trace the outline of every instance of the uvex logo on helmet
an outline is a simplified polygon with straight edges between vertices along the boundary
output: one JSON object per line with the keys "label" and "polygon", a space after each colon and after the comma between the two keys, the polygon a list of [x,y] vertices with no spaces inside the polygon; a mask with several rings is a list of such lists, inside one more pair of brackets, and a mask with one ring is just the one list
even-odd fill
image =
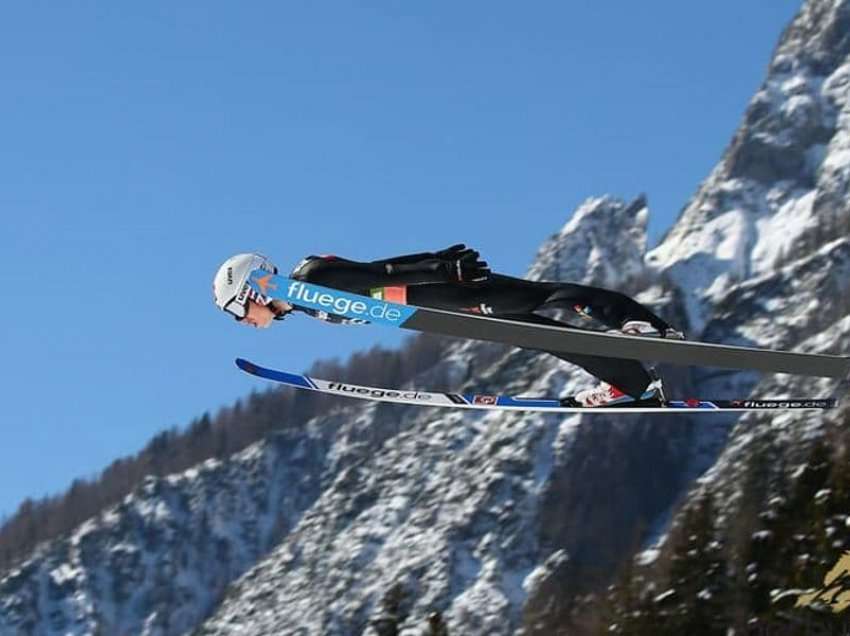
{"label": "uvex logo on helmet", "polygon": [[236,302],[242,305],[244,305],[249,295],[250,288],[246,283],[240,291],[240,292],[236,298]]}
{"label": "uvex logo on helmet", "polygon": [[233,269],[232,267],[228,267],[226,272],[227,278],[227,284],[232,286],[233,282]]}

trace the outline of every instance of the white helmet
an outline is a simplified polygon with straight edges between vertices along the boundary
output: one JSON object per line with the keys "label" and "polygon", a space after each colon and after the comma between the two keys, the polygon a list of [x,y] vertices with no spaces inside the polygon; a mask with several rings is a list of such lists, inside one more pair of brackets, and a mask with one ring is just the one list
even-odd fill
{"label": "white helmet", "polygon": [[213,285],[214,301],[220,309],[231,314],[238,320],[242,320],[247,314],[247,303],[249,299],[264,305],[269,305],[271,299],[253,291],[247,282],[250,273],[258,268],[277,275],[278,270],[271,261],[262,255],[254,253],[242,253],[234,256],[225,261],[218,270],[214,278]]}

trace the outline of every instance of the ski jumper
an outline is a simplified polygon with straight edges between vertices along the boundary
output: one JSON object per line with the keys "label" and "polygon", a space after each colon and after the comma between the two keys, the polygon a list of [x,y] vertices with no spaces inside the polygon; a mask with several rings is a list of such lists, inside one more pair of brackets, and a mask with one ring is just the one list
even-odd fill
{"label": "ski jumper", "polygon": [[[485,280],[478,282],[448,282],[434,253],[422,253],[369,262],[358,262],[334,256],[310,256],[302,260],[290,274],[290,278],[363,295],[379,297],[389,301],[431,308],[491,315],[504,319],[529,323],[576,327],[534,312],[547,309],[567,309],[597,320],[609,328],[618,329],[628,320],[644,320],[663,333],[671,326],[647,308],[624,294],[606,289],[569,283],[531,281],[493,273]],[[597,356],[546,351],[552,355],[576,365],[638,399],[653,379],[640,361]],[[350,319],[294,305],[295,310],[335,323],[351,323]]]}

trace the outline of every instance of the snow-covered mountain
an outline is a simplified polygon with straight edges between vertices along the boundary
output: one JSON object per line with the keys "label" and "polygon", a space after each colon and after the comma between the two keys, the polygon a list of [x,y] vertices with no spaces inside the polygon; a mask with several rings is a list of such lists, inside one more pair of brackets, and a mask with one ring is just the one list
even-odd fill
{"label": "snow-covered mountain", "polygon": [[[692,333],[706,340],[818,352],[848,352],[847,325],[850,312],[850,239],[850,3],[846,0],[808,0],[783,35],[769,67],[768,77],[749,105],[742,124],[722,160],[684,210],[681,217],[658,246],[648,254],[647,262],[680,292]],[[847,394],[845,381],[709,371],[697,375],[700,385],[719,391],[755,390],[758,394]],[[777,424],[816,422],[821,418],[791,413],[781,416],[748,415],[747,422],[761,420]],[[800,435],[809,435],[810,426],[795,426]],[[744,426],[735,431],[745,435]]]}
{"label": "snow-covered mountain", "polygon": [[[783,35],[769,68],[767,79],[748,107],[744,121],[722,159],[660,245],[647,256],[648,263],[680,292],[691,332],[711,341],[748,343],[813,352],[846,353],[850,350],[850,238],[850,3],[845,0],[809,0]],[[709,545],[690,545],[692,553],[711,552],[712,537],[733,541],[732,555],[765,553],[774,531],[762,530],[749,537],[736,536],[744,527],[769,525],[782,516],[784,525],[807,509],[785,510],[782,493],[795,489],[801,475],[808,475],[807,454],[843,427],[847,419],[849,381],[704,370],[692,375],[701,392],[771,395],[834,395],[841,400],[835,413],[748,414],[737,423],[720,454],[692,486],[671,523],[679,528],[689,513],[710,503],[718,516],[707,530]],[[797,580],[807,563],[820,566],[811,582],[819,581],[836,559],[826,554],[850,549],[846,526],[850,509],[828,520],[822,534],[830,538],[817,551],[811,538],[812,524],[797,518],[798,531],[785,546],[770,548],[790,561],[779,572],[765,573],[758,559],[731,565],[729,573],[739,599],[755,598],[757,587]],[[745,601],[735,613],[727,595],[723,609],[730,613],[713,626],[711,633],[739,633],[733,629],[797,631],[808,616],[796,610],[771,627],[766,621],[778,619],[763,605],[759,617]],[[651,608],[665,607],[669,615],[693,612],[711,599],[710,585],[684,593],[671,581],[669,587],[650,591]],[[650,562],[667,543],[663,532],[654,548],[641,555],[639,562]],[[776,600],[795,593],[777,587],[768,591]],[[831,494],[827,490],[816,495],[821,508]],[[758,522],[741,522],[742,515]],[[832,629],[820,624],[813,629]]]}
{"label": "snow-covered mountain", "polygon": [[[0,582],[0,634],[382,634],[398,625],[401,633],[502,634],[533,633],[541,618],[568,611],[572,595],[607,580],[636,546],[660,542],[684,495],[695,482],[729,495],[727,514],[734,514],[736,475],[747,463],[742,448],[776,432],[790,449],[801,436],[816,436],[823,418],[790,414],[717,419],[626,415],[606,417],[434,412],[410,407],[341,402],[339,408],[293,432],[277,434],[224,462],[209,462],[183,474],[154,480],[65,539],[41,547],[32,558]],[[781,40],[767,75],[725,155],[658,246],[646,253],[647,201],[601,197],[588,200],[540,249],[526,274],[531,278],[573,280],[635,293],[694,338],[814,351],[850,351],[850,241],[846,237],[850,211],[850,0],[808,0]],[[499,348],[485,343],[456,343],[436,368],[413,381],[429,388],[435,378],[450,378],[452,390],[526,394],[568,394],[591,383],[589,376],[545,354]],[[827,394],[847,388],[835,381],[712,369],[667,369],[668,392],[721,396]]]}
{"label": "snow-covered mountain", "polygon": [[[321,492],[319,469],[330,446],[330,435],[311,423],[297,436],[279,434],[224,461],[210,460],[186,472],[163,479],[148,477],[143,486],[121,503],[80,526],[70,537],[41,546],[31,559],[0,581],[0,634],[181,634],[193,628],[220,602],[230,582],[244,572],[293,529]],[[323,422],[333,427],[333,416]]]}
{"label": "snow-covered mountain", "polygon": [[[149,482],[119,506],[88,522],[67,540],[48,545],[0,584],[0,633],[114,633],[181,634],[196,628],[198,633],[351,634],[378,629],[389,613],[403,625],[421,627],[435,611],[453,633],[511,633],[522,625],[524,600],[571,559],[592,561],[611,553],[611,544],[594,540],[607,525],[627,527],[633,513],[649,517],[668,507],[675,493],[677,467],[684,455],[674,441],[631,416],[582,428],[581,419],[518,413],[505,415],[437,411],[344,402],[329,416],[312,420],[301,434],[276,435],[223,463],[208,463],[179,476]],[[609,197],[590,201],[544,246],[528,273],[535,277],[559,268],[576,280],[617,286],[611,271],[597,266],[599,255],[615,249],[630,281],[644,275],[646,208],[642,198],[629,204]],[[511,351],[495,356],[489,343],[457,343],[432,375],[449,378],[457,388],[532,394],[570,393],[593,382],[589,376],[537,352]],[[654,446],[652,454],[617,468],[633,503],[621,507],[593,506],[602,478],[611,479],[611,465],[583,463],[601,442],[608,462],[617,463],[638,442]],[[577,475],[588,484],[564,498],[561,489]],[[597,509],[575,528],[573,508]],[[646,478],[651,468],[669,464],[669,473]],[[625,548],[626,532],[604,532]],[[400,598],[398,610],[387,609],[392,594]],[[649,484],[656,494],[643,497],[640,486]],[[215,615],[200,627],[201,619],[217,607]]]}
{"label": "snow-covered mountain", "polygon": [[828,239],[845,235],[848,221],[847,191],[850,171],[850,75],[847,3],[839,0],[806,2],[791,26],[786,30],[770,64],[766,81],[750,102],[743,123],[723,157],[661,243],[647,256],[650,264],[666,273],[687,298],[688,318],[694,335],[701,332],[720,298],[736,284],[749,279],[771,275],[781,266],[820,249]]}

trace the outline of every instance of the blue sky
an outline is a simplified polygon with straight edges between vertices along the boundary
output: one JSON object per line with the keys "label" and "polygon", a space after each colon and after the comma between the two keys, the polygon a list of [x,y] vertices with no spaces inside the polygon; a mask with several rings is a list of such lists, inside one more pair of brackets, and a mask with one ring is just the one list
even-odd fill
{"label": "blue sky", "polygon": [[340,327],[296,317],[264,333],[238,327],[211,304],[211,277],[222,260],[236,252],[260,249],[287,270],[308,253],[335,253],[362,260],[435,249],[461,241],[478,247],[496,271],[521,276],[542,240],[561,227],[584,198],[609,193],[629,199],[645,191],[650,199],[652,241],[657,240],[718,160],[759,84],[779,35],[800,5],[789,0],[597,2],[274,2],[18,3],[5,7],[0,36],[0,208],[6,229],[0,237],[3,351],[3,443],[0,447],[0,514],[10,514],[24,498],[58,493],[76,477],[92,477],[117,457],[136,452],[158,431],[230,403],[262,384],[238,372],[231,361],[238,355],[287,370],[304,370],[317,358],[340,356],[376,343],[397,344],[402,336],[376,327]]}

